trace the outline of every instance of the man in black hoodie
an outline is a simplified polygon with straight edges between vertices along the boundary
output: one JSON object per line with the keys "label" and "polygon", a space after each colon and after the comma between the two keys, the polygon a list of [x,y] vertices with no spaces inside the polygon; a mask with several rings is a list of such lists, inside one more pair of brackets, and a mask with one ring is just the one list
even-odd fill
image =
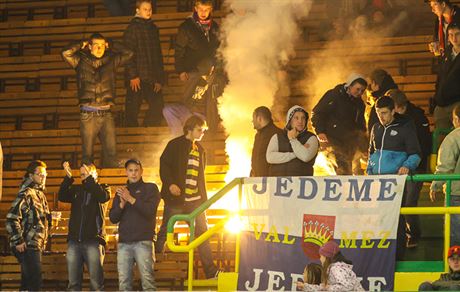
{"label": "man in black hoodie", "polygon": [[117,258],[119,278],[119,291],[132,291],[132,270],[134,262],[137,264],[142,284],[142,290],[156,290],[153,272],[153,265],[155,261],[154,244],[156,221],[156,214],[159,202],[161,200],[159,191],[157,185],[153,183],[145,183],[142,178],[143,170],[140,160],[130,159],[125,163],[125,167],[128,180],[127,186],[117,188],[116,194],[109,215],[110,219],[112,223],[119,223],[119,238]]}
{"label": "man in black hoodie", "polygon": [[197,0],[195,4],[193,16],[187,18],[180,26],[176,39],[175,48],[175,67],[181,81],[186,82],[183,99],[187,102],[191,98],[202,75],[205,75],[210,72],[215,63],[217,49],[220,43],[218,38],[219,28],[217,23],[213,20],[211,15],[213,8],[213,2],[210,0]]}
{"label": "man in black hoodie", "polygon": [[281,134],[283,131],[275,125],[274,125],[271,112],[268,108],[264,106],[260,106],[254,110],[253,115],[253,125],[257,132],[255,136],[251,160],[251,168],[250,177],[265,177],[269,176],[269,165],[266,158],[267,147],[271,139],[274,134]]}
{"label": "man in black hoodie", "polygon": [[[156,252],[162,252],[166,239],[167,225],[169,220],[173,215],[180,214],[187,214],[192,212],[204,202],[207,200],[205,177],[205,167],[206,163],[204,150],[199,142],[202,138],[207,128],[206,122],[200,117],[194,115],[186,121],[183,129],[185,134],[170,141],[169,141],[160,159],[160,175],[162,182],[162,196],[165,203],[165,207],[162,224],[157,239]],[[211,278],[216,277],[219,271],[213,262],[211,247],[207,239],[198,248],[204,271],[207,278]],[[196,217],[195,224],[195,238],[207,231],[206,215],[202,213]]]}
{"label": "man in black hoodie", "polygon": [[[395,112],[401,115],[405,115],[412,119],[416,127],[417,137],[420,144],[421,154],[421,161],[415,172],[418,173],[425,174],[427,172],[429,157],[431,153],[432,137],[430,130],[429,122],[422,109],[409,102],[405,94],[398,89],[392,89],[387,92],[386,95],[390,96],[394,102],[395,106]],[[405,218],[406,222],[407,246],[409,248],[417,247],[416,246],[421,234],[420,224],[418,215],[406,215]],[[417,207],[419,195],[423,186],[423,182],[417,182],[407,181],[405,187],[405,197],[403,202],[403,206],[408,207]]]}
{"label": "man in black hoodie", "polygon": [[93,163],[93,148],[95,143],[96,137],[99,137],[102,147],[102,165],[105,167],[118,167],[116,148],[115,126],[111,108],[114,104],[116,93],[116,74],[117,68],[125,63],[131,58],[133,53],[119,44],[115,44],[114,48],[109,50],[109,43],[99,32],[91,35],[88,41],[74,43],[63,49],[62,54],[63,58],[70,66],[76,70],[77,76],[77,84],[80,112],[80,133],[82,140],[82,163],[87,164]]}
{"label": "man in black hoodie", "polygon": [[59,189],[58,196],[59,201],[71,204],[71,209],[68,232],[68,247],[66,256],[67,260],[69,280],[68,289],[72,291],[82,291],[83,267],[86,264],[89,274],[91,290],[100,291],[104,289],[103,263],[106,243],[104,225],[105,217],[103,204],[110,200],[110,187],[105,184],[99,184],[97,181],[97,172],[94,164],[87,165],[83,164],[80,168],[80,174],[82,181],[82,185],[73,185],[74,180],[72,176],[72,172],[68,162],[64,162],[63,165],[66,175]]}
{"label": "man in black hoodie", "polygon": [[362,96],[367,86],[367,82],[363,76],[353,73],[349,77],[345,84],[340,84],[325,93],[316,106],[313,108],[311,121],[319,140],[322,145],[329,145],[336,160],[332,162],[335,166],[336,175],[352,175],[352,162],[357,152],[359,151],[363,152],[367,144],[365,133],[366,129],[364,115],[365,107]]}
{"label": "man in black hoodie", "polygon": [[144,98],[149,106],[144,119],[143,126],[159,126],[161,122],[163,106],[163,98],[161,90],[164,83],[163,58],[160,45],[159,30],[151,18],[152,14],[152,4],[150,0],[138,0],[136,3],[136,14],[125,31],[123,37],[124,45],[134,52],[133,58],[126,64],[126,79],[127,91],[125,111],[126,125],[129,127],[137,127],[139,111]]}

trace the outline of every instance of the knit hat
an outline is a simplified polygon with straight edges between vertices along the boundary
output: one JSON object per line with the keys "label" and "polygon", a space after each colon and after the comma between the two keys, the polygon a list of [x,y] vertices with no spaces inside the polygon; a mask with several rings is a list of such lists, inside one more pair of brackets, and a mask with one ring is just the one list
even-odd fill
{"label": "knit hat", "polygon": [[288,110],[286,118],[286,129],[290,123],[292,118],[296,112],[304,112],[304,113],[306,117],[306,119],[308,122],[309,116],[306,110],[302,107],[298,105],[295,105]]}
{"label": "knit hat", "polygon": [[460,257],[460,246],[456,245],[455,246],[451,246],[448,251],[448,258],[455,256]]}
{"label": "knit hat", "polygon": [[319,250],[319,254],[325,256],[323,257],[331,258],[338,254],[340,250],[339,245],[333,240],[331,240],[322,245]]}
{"label": "knit hat", "polygon": [[381,69],[376,69],[372,71],[370,75],[370,79],[374,81],[378,84],[376,85],[382,86],[384,79],[389,75],[385,70]]}
{"label": "knit hat", "polygon": [[364,76],[358,73],[354,72],[350,74],[347,79],[345,86],[345,88],[349,87],[355,80],[360,79],[366,80]]}

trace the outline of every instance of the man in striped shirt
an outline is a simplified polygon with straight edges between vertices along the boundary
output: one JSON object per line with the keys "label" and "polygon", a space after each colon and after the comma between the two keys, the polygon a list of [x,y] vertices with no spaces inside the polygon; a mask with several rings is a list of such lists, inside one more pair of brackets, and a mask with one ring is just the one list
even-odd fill
{"label": "man in striped shirt", "polygon": [[[161,193],[165,204],[163,220],[158,236],[156,244],[156,252],[162,252],[166,238],[167,224],[172,215],[191,213],[204,202],[207,200],[204,171],[205,167],[205,155],[204,150],[199,142],[202,138],[207,127],[205,121],[200,117],[193,115],[185,122],[183,135],[172,140],[168,143],[160,159],[160,175],[162,182],[162,189]],[[205,274],[207,278],[211,278],[216,277],[219,271],[213,262],[211,249],[208,241],[206,241],[198,247]],[[195,224],[195,238],[207,231],[206,215],[203,213],[196,217]]]}

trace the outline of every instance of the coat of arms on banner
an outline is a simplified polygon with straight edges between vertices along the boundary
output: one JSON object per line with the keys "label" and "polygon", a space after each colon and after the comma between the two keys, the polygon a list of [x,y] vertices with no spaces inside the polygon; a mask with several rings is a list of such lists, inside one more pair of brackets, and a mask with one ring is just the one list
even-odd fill
{"label": "coat of arms on banner", "polygon": [[330,216],[307,214],[303,214],[302,233],[302,248],[305,255],[311,260],[319,260],[319,248],[325,243],[333,239],[334,232],[335,226],[335,216]]}

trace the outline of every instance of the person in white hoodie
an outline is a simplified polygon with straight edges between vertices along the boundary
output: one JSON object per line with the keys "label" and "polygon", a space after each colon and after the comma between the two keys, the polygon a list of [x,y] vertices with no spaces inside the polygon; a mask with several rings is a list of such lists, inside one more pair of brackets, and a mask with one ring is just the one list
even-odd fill
{"label": "person in white hoodie", "polygon": [[319,250],[320,258],[322,265],[322,271],[321,284],[317,285],[300,282],[297,282],[297,288],[304,291],[364,291],[360,281],[352,269],[353,268],[352,263],[341,254],[339,246],[333,239],[323,245]]}

